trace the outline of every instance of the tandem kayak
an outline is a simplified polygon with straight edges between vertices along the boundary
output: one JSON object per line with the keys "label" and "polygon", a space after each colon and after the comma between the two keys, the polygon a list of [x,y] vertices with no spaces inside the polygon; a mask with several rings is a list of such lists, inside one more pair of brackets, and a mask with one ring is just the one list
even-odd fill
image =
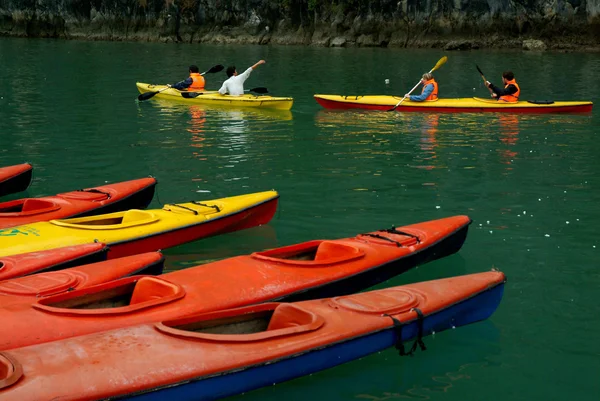
{"label": "tandem kayak", "polygon": [[[471,112],[475,113],[484,112],[533,113],[583,113],[592,111],[593,103],[589,101],[521,101],[514,103],[499,102],[494,99],[470,98],[439,99],[434,101],[416,102],[405,100],[395,111],[434,112],[448,112],[452,113],[465,112]],[[381,95],[353,96],[331,95],[315,94],[314,98],[323,107],[329,109],[362,109],[387,111],[392,109],[403,97]]]}
{"label": "tandem kayak", "polygon": [[32,303],[38,298],[73,291],[77,289],[82,289],[133,275],[145,274],[150,275],[160,275],[164,268],[164,258],[160,252],[149,252],[111,260],[74,267],[62,270],[36,274],[0,281],[0,307],[6,307],[10,304],[22,302]]}
{"label": "tandem kayak", "polygon": [[195,97],[189,97],[190,94],[200,93],[198,92],[180,91],[172,88],[166,89],[166,85],[155,85],[137,82],[136,85],[140,93],[160,91],[154,98],[172,100],[189,104],[203,104],[217,106],[233,107],[252,108],[263,108],[285,110],[291,110],[293,103],[293,98],[287,97],[276,97],[264,95],[257,95],[247,94],[239,96],[222,95],[215,91],[205,91],[201,94]]}
{"label": "tandem kayak", "polygon": [[402,355],[413,355],[417,348],[426,349],[422,337],[485,320],[493,314],[501,302],[506,279],[503,273],[494,271],[423,282],[346,296],[295,303],[268,303],[241,308],[193,315],[180,319],[154,322],[12,350],[0,355],[7,367],[0,385],[0,397],[3,401],[66,400],[168,400],[187,401],[210,400],[242,393],[327,369],[395,346]]}
{"label": "tandem kayak", "polygon": [[193,313],[219,310],[278,300],[295,301],[320,297],[345,295],[371,287],[418,265],[457,252],[464,242],[471,220],[466,216],[455,216],[392,229],[368,233],[341,240],[318,240],[227,259],[165,274],[157,277],[130,277],[99,285],[4,308],[0,304],[0,350],[19,347],[128,326],[182,317]]}
{"label": "tandem kayak", "polygon": [[275,190],[257,193],[213,200],[197,201],[187,203],[167,204],[161,209],[145,210],[132,209],[127,211],[86,217],[39,222],[0,230],[0,256],[47,250],[70,245],[83,244],[98,241],[109,245],[108,259],[144,252],[156,251],[211,236],[244,229],[268,223],[275,213],[279,196]]}
{"label": "tandem kayak", "polygon": [[108,247],[102,243],[97,242],[93,243],[57,248],[45,251],[33,252],[0,257],[0,281],[33,274],[44,272],[60,270],[81,265],[103,261],[107,259]]}
{"label": "tandem kayak", "polygon": [[21,199],[0,203],[0,229],[42,221],[73,217],[82,217],[92,215],[116,212],[131,209],[142,209],[148,206],[152,200],[157,182],[155,178],[150,177],[111,184],[58,194],[54,196]]}
{"label": "tandem kayak", "polygon": [[4,167],[0,167],[0,196],[6,195],[19,192],[26,190],[31,182],[33,170],[32,164],[27,163]]}

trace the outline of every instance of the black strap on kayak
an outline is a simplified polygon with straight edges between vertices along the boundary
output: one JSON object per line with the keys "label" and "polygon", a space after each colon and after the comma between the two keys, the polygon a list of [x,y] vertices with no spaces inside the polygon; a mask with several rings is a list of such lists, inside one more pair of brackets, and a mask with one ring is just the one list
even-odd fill
{"label": "black strap on kayak", "polygon": [[198,212],[195,210],[182,205],[176,204],[167,204],[164,206],[174,206],[191,211],[194,215],[198,215]]}
{"label": "black strap on kayak", "polygon": [[200,202],[196,201],[192,201],[193,204],[206,207],[213,208],[215,209],[217,213],[221,211],[219,207],[216,205],[212,205],[204,204]]}
{"label": "black strap on kayak", "polygon": [[76,191],[78,192],[82,192],[97,193],[106,195],[109,198],[111,198],[111,194],[107,192],[99,190],[100,189],[91,188],[93,189],[81,189]]}
{"label": "black strap on kayak", "polygon": [[414,238],[416,239],[417,243],[420,243],[421,241],[419,237],[413,234],[408,233],[403,231],[400,231],[395,228],[393,225],[391,229],[387,229],[377,230],[379,231],[386,232],[388,233],[402,235]]}
{"label": "black strap on kayak", "polygon": [[549,104],[553,104],[554,102],[555,101],[547,100],[529,100],[528,103],[544,105]]}
{"label": "black strap on kayak", "polygon": [[397,245],[397,247],[402,247],[402,244],[399,242],[384,236],[376,234],[369,233],[366,233],[362,234],[358,234],[362,236],[366,236],[375,238],[391,242]]}
{"label": "black strap on kayak", "polygon": [[390,315],[384,314],[392,319],[394,326],[394,330],[396,334],[396,339],[395,348],[399,350],[399,355],[402,356],[407,356],[405,355],[413,356],[419,346],[423,352],[427,349],[422,339],[423,335],[423,326],[424,316],[422,312],[417,308],[411,309],[416,312],[418,316],[417,320],[418,328],[417,338],[407,353],[405,347],[402,341],[402,329],[404,325],[401,321]]}

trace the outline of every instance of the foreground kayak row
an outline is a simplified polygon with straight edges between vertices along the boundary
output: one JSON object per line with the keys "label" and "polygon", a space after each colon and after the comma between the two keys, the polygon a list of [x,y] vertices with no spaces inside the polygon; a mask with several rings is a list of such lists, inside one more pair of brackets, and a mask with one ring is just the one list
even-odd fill
{"label": "foreground kayak row", "polygon": [[29,401],[45,399],[78,400],[124,399],[147,400],[208,400],[237,394],[322,370],[395,346],[405,355],[407,350],[403,342],[415,339],[409,354],[430,334],[486,319],[496,310],[502,297],[505,277],[501,272],[488,272],[419,283],[353,295],[294,303],[267,303],[230,310],[204,313],[205,308],[198,308],[196,313],[180,318],[171,319],[156,314],[143,325],[133,321],[128,327],[70,338],[0,353],[0,399],[7,401]]}
{"label": "foreground kayak row", "polygon": [[[592,111],[593,103],[589,101],[521,101],[514,103],[499,102],[495,100],[474,97],[470,98],[439,99],[434,101],[417,102],[405,100],[394,110],[408,112],[448,112],[452,113],[465,112],[498,112],[521,113],[583,113]],[[317,94],[313,97],[323,107],[329,109],[357,109],[390,111],[403,99],[399,96],[377,95],[355,95],[350,96]]]}
{"label": "foreground kayak row", "polygon": [[0,167],[0,196],[2,196],[23,191],[27,189],[31,181],[33,172],[33,167],[28,163],[4,167]]}
{"label": "foreground kayak row", "polygon": [[207,312],[271,301],[293,301],[349,294],[369,288],[416,266],[457,252],[464,243],[471,220],[466,216],[455,216],[407,226],[358,235],[348,239],[312,241],[228,259],[165,274],[158,277],[130,277],[87,288],[61,292],[54,289],[54,295],[21,302],[4,299],[11,305],[5,306],[0,296],[0,351],[80,335],[143,323],[183,317],[192,313]]}
{"label": "foreground kayak row", "polygon": [[293,98],[285,97],[276,97],[264,95],[255,95],[249,94],[238,96],[222,95],[215,91],[194,92],[182,91],[173,88],[169,88],[165,85],[155,85],[137,82],[136,85],[140,93],[155,92],[161,92],[155,95],[155,98],[171,100],[192,104],[201,104],[217,106],[229,106],[247,108],[259,108],[285,110],[291,110],[293,103]]}

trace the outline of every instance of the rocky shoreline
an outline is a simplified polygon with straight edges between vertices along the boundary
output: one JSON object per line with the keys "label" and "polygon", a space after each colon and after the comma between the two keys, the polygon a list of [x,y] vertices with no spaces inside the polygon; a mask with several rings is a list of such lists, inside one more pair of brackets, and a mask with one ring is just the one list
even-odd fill
{"label": "rocky shoreline", "polygon": [[582,51],[600,51],[600,0],[401,0],[396,2],[385,0],[331,0],[327,3],[322,0],[65,0],[58,2],[51,0],[5,0],[0,3],[0,36],[122,41],[193,43],[302,45],[333,47],[437,48],[447,50],[504,49]]}

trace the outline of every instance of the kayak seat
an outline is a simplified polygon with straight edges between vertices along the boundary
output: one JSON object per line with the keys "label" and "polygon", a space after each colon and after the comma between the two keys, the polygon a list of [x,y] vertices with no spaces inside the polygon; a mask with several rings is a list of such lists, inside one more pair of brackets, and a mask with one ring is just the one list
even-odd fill
{"label": "kayak seat", "polygon": [[172,284],[162,280],[157,280],[150,277],[144,277],[137,282],[133,291],[129,304],[132,305],[154,300],[170,297],[175,295],[179,292],[179,288]]}
{"label": "kayak seat", "polygon": [[275,309],[268,325],[267,331],[277,330],[282,329],[307,325],[309,325],[318,319],[316,315],[288,304],[280,304]]}
{"label": "kayak seat", "polygon": [[17,216],[23,216],[39,214],[57,210],[60,209],[60,206],[50,201],[32,198],[23,199],[7,202],[0,204],[0,213],[6,217]]}
{"label": "kayak seat", "polygon": [[104,215],[75,218],[60,220],[51,220],[50,223],[55,225],[79,229],[96,230],[103,230],[120,229],[128,227],[138,226],[155,222],[160,219],[155,214],[147,211],[134,209],[124,212],[118,212]]}
{"label": "kayak seat", "polygon": [[148,219],[148,212],[133,209],[125,212],[122,219],[121,224],[125,225],[130,223],[139,222]]}
{"label": "kayak seat", "polygon": [[317,240],[308,242],[260,252],[256,252],[250,255],[256,259],[272,262],[300,266],[320,266],[346,262],[361,258],[365,255],[364,251],[353,246],[347,245],[339,241],[322,241]]}
{"label": "kayak seat", "polygon": [[350,254],[352,255],[356,253],[356,249],[352,248],[348,246],[337,243],[327,241],[323,241],[318,247],[314,259],[316,261],[332,260],[339,259],[343,259],[346,255]]}

